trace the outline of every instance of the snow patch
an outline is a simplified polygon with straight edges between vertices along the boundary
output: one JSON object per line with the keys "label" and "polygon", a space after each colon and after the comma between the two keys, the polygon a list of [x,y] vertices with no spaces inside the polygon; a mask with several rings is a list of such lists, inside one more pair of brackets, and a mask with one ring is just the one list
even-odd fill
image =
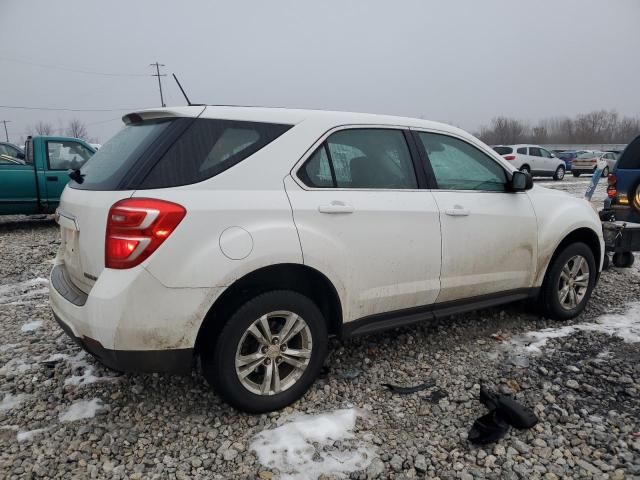
{"label": "snow patch", "polygon": [[4,397],[0,404],[0,411],[5,411],[14,408],[24,401],[29,396],[25,394],[20,394],[14,395],[7,393]]}
{"label": "snow patch", "polygon": [[4,352],[12,349],[15,347],[21,345],[17,343],[12,343],[8,344],[0,345],[0,352]]}
{"label": "snow patch", "polygon": [[106,408],[103,404],[102,400],[98,398],[94,398],[90,400],[81,400],[72,404],[67,411],[59,415],[59,420],[62,422],[70,422],[84,419],[93,418],[97,412]]}
{"label": "snow patch", "polygon": [[95,370],[95,366],[87,362],[88,356],[84,351],[80,351],[79,353],[71,357],[68,355],[59,353],[52,355],[43,362],[52,362],[62,360],[67,361],[71,368],[72,372],[82,368],[82,373],[79,375],[73,375],[70,377],[65,379],[64,384],[69,385],[82,386],[98,382],[118,380],[118,377],[108,376],[98,376],[94,375]]}
{"label": "snow patch", "polygon": [[20,374],[24,373],[28,371],[32,368],[32,365],[19,358],[11,358],[4,366],[0,368],[0,375]]}
{"label": "snow patch", "polygon": [[43,321],[39,320],[35,320],[37,321],[33,321],[23,324],[21,327],[21,331],[24,332],[28,332],[36,330],[43,324]]}
{"label": "snow patch", "polygon": [[[37,278],[13,284],[0,285],[0,305],[9,305],[25,303],[31,303],[28,301],[24,301],[30,299],[48,294],[49,290],[48,286],[49,282],[46,278],[38,277]],[[34,289],[33,287],[40,287]]]}
{"label": "snow patch", "polygon": [[48,430],[47,428],[39,428],[41,429],[36,429],[28,431],[21,431],[17,433],[17,441],[20,442],[26,441],[31,439],[35,436],[39,434]]}
{"label": "snow patch", "polygon": [[599,332],[620,338],[627,343],[635,343],[640,342],[640,302],[629,303],[629,309],[623,314],[610,314],[601,316],[594,323],[583,323],[555,328],[550,328],[526,333],[512,338],[507,345],[521,354],[539,354],[546,345],[549,339],[560,338],[582,331]]}
{"label": "snow patch", "polygon": [[[322,474],[344,477],[348,473],[366,469],[376,455],[373,447],[365,442],[356,438],[353,432],[357,417],[362,414],[355,409],[344,409],[320,415],[309,415],[303,414],[292,417],[289,421],[276,428],[258,433],[251,440],[250,449],[255,451],[261,464],[270,468],[277,468],[282,474],[281,479],[310,479],[315,480]],[[345,441],[342,448],[338,449],[332,445],[338,440]]]}

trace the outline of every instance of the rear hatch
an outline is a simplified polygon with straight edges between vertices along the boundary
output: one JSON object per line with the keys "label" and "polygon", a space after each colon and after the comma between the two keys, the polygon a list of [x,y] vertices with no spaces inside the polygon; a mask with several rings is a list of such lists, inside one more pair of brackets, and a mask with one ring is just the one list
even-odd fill
{"label": "rear hatch", "polygon": [[[85,293],[89,292],[104,268],[105,254],[105,237],[108,213],[112,205],[118,201],[132,196],[135,190],[131,186],[142,174],[143,166],[158,154],[158,148],[165,148],[194,119],[181,117],[185,112],[159,111],[128,115],[123,118],[127,126],[101,147],[80,170],[81,182],[71,180],[62,194],[57,214],[61,232],[61,250],[66,271],[73,283]],[[203,109],[198,107],[194,113],[196,117]]]}
{"label": "rear hatch", "polygon": [[601,156],[601,153],[595,152],[586,152],[577,156],[572,162],[572,169],[577,170],[591,170],[595,169],[598,165],[598,161]]}
{"label": "rear hatch", "polygon": [[613,178],[616,183],[617,197],[613,202],[624,205],[628,205],[640,213],[640,135],[628,144],[618,159],[613,172]]}
{"label": "rear hatch", "polygon": [[[254,154],[290,129],[293,125],[209,118],[199,118],[205,107],[186,107],[174,113],[166,110],[131,114],[124,117],[126,127],[100,148],[74,176],[81,181],[72,180],[63,193],[58,211],[64,252],[65,267],[72,282],[87,294],[105,267],[105,246],[108,220],[110,224],[109,265],[113,268],[131,268],[135,254],[142,260],[146,253],[151,254],[169,233],[163,232],[161,242],[114,231],[114,223],[124,221],[134,208],[120,205],[120,210],[109,219],[109,212],[114,203],[133,196],[137,198],[145,197],[144,191],[153,189],[157,196],[158,189],[178,187],[198,183],[221,173]],[[138,205],[147,215],[150,222],[160,221],[163,214],[155,209],[146,209]],[[117,266],[113,261],[113,255],[122,255]],[[146,220],[139,226],[154,228],[155,223],[147,225]]]}

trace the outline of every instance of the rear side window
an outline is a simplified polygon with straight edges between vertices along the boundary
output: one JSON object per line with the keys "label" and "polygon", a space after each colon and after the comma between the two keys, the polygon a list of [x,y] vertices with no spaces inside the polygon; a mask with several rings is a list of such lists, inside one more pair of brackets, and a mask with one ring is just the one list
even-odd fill
{"label": "rear side window", "polygon": [[510,147],[497,146],[492,148],[500,155],[512,154],[513,152],[513,148]]}
{"label": "rear side window", "polygon": [[46,141],[47,151],[47,155],[48,165],[50,170],[60,170],[79,169],[94,153],[79,142],[64,141]]}
{"label": "rear side window", "polygon": [[290,125],[223,120],[197,119],[178,139],[167,151],[142,182],[139,188],[161,188],[192,184],[208,179],[226,170],[254,154],[290,129]]}
{"label": "rear side window", "polygon": [[71,182],[72,188],[91,190],[116,190],[166,188],[196,183],[212,177],[240,162],[259,150],[291,128],[290,125],[209,119],[173,118],[172,119],[150,120],[128,125],[100,148],[96,153],[82,168],[83,183]]}
{"label": "rear side window", "polygon": [[617,169],[640,169],[640,136],[639,136],[629,144],[625,149],[621,155],[617,163]]}
{"label": "rear side window", "polygon": [[[402,131],[394,129],[379,129],[359,128],[341,130],[329,136],[325,143],[319,147],[298,172],[299,178],[308,186],[318,188],[375,189],[418,189],[418,184],[409,149]],[[327,174],[332,175],[327,179]]]}
{"label": "rear side window", "polygon": [[517,153],[526,155],[527,153],[527,147],[521,147],[517,149]]}

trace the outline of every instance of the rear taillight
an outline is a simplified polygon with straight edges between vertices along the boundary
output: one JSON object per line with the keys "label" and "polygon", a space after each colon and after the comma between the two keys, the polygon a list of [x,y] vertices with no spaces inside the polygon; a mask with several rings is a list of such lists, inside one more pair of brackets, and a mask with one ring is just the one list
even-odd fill
{"label": "rear taillight", "polygon": [[105,248],[105,264],[106,268],[121,269],[130,268],[139,264],[151,255],[173,232],[186,214],[184,207],[174,203],[161,200],[145,198],[130,198],[115,203],[110,209],[107,222]]}
{"label": "rear taillight", "polygon": [[505,159],[510,161],[515,159],[517,157],[514,155],[505,155],[504,158]]}
{"label": "rear taillight", "polygon": [[617,178],[615,174],[614,173],[610,173],[607,180],[608,184],[607,190],[607,194],[609,198],[615,198],[617,195]]}

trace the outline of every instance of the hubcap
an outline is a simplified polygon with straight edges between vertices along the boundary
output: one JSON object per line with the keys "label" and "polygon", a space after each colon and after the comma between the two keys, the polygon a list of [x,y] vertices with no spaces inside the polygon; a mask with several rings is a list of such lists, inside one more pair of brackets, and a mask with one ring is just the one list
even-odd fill
{"label": "hubcap", "polygon": [[557,173],[557,178],[561,179],[563,178],[565,174],[565,170],[561,167],[559,167]]}
{"label": "hubcap", "polygon": [[276,311],[264,315],[252,323],[242,336],[237,348],[235,360],[236,373],[242,385],[252,393],[260,395],[273,395],[286,390],[295,384],[303,374],[309,364],[312,348],[312,338],[310,330],[304,319],[291,311]]}
{"label": "hubcap", "polygon": [[561,271],[558,288],[558,298],[561,305],[564,309],[569,310],[575,309],[585,297],[589,283],[589,268],[588,263],[582,255],[577,255],[569,259]]}

